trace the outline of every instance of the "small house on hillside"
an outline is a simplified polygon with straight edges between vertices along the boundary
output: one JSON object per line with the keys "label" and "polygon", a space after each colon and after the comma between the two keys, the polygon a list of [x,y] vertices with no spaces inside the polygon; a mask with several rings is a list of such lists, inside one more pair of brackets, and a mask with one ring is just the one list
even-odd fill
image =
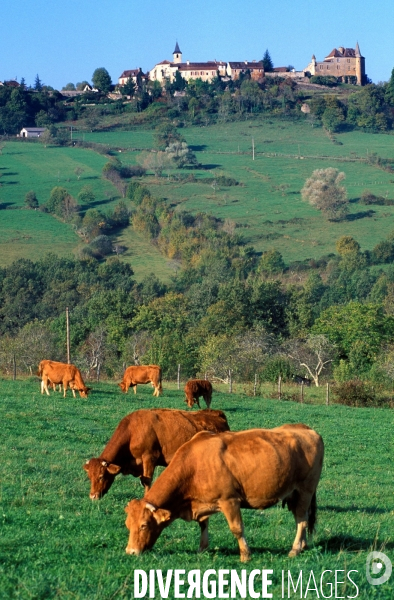
{"label": "small house on hillside", "polygon": [[44,131],[46,131],[46,128],[40,127],[24,127],[20,132],[19,137],[28,138],[39,138]]}

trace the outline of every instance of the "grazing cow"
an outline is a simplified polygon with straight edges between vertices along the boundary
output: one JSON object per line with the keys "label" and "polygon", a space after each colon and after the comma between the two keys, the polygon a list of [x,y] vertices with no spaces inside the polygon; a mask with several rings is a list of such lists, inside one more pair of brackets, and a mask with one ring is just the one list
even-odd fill
{"label": "grazing cow", "polygon": [[212,395],[212,384],[206,380],[194,379],[188,381],[185,386],[184,391],[186,396],[185,401],[191,409],[196,402],[200,409],[199,397],[203,397],[204,400],[208,409],[210,408]]}
{"label": "grazing cow", "polygon": [[150,488],[155,466],[167,466],[180,446],[191,439],[196,433],[201,431],[220,432],[230,430],[225,415],[222,411],[205,410],[194,413],[181,410],[163,409],[141,409],[130,414],[121,420],[105,448],[99,457],[88,460],[84,467],[91,481],[90,499],[95,500],[100,498],[107,493],[118,473],[129,474],[139,478],[146,491]]}
{"label": "grazing cow", "polygon": [[66,397],[67,386],[69,387],[73,394],[74,398],[76,397],[75,390],[77,390],[82,398],[87,398],[90,388],[86,387],[84,383],[79,369],[73,365],[49,360],[42,360],[39,365],[38,374],[42,379],[41,384],[41,393],[46,392],[49,396],[48,386],[48,382],[55,390],[54,386],[59,384],[63,386],[64,397]]}
{"label": "grazing cow", "polygon": [[241,508],[265,509],[280,502],[292,511],[296,521],[296,535],[289,557],[297,556],[306,546],[306,528],[312,534],[316,518],[316,490],[321,473],[324,449],[322,437],[304,424],[282,426],[271,430],[261,429],[213,434],[203,432],[198,434],[178,450],[169,466],[155,481],[142,500],[131,500],[125,510],[127,514],[126,525],[130,532],[126,553],[138,555],[153,546],[163,529],[177,518],[198,521],[201,531],[200,552],[208,547],[208,517],[217,512],[223,513],[233,534],[238,541],[241,561],[246,562],[250,557],[250,551],[244,536]]}
{"label": "grazing cow", "polygon": [[299,385],[303,384],[304,385],[308,387],[310,387],[311,383],[311,379],[309,379],[309,378],[297,375],[293,375],[292,378],[295,383]]}
{"label": "grazing cow", "polygon": [[161,367],[154,365],[149,365],[145,366],[131,366],[127,368],[123,376],[122,382],[118,384],[122,391],[126,393],[130,387],[134,387],[134,393],[136,393],[137,388],[137,384],[142,384],[151,383],[154,388],[153,396],[159,396],[160,392],[162,392],[162,374]]}

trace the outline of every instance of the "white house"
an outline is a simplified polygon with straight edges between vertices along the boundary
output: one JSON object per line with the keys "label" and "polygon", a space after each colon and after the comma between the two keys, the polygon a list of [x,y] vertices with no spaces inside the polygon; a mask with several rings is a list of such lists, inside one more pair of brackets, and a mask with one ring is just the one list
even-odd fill
{"label": "white house", "polygon": [[42,127],[24,127],[20,132],[19,137],[30,138],[39,138],[44,131],[48,128]]}

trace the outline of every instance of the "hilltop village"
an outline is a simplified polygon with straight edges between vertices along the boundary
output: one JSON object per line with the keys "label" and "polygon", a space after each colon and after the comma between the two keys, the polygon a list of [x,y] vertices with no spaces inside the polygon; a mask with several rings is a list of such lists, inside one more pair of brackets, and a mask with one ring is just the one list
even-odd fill
{"label": "hilltop village", "polygon": [[343,82],[361,85],[365,84],[365,59],[361,54],[358,42],[354,48],[336,47],[321,61],[317,61],[314,54],[310,63],[301,71],[297,71],[293,68],[285,67],[273,67],[269,70],[266,69],[263,61],[219,61],[215,60],[204,62],[183,61],[183,55],[178,43],[176,42],[172,61],[164,60],[158,63],[148,73],[143,73],[141,68],[123,71],[118,80],[118,85],[123,87],[129,79],[137,83],[138,78],[153,81],[159,81],[162,85],[166,80],[171,83],[180,76],[187,81],[198,78],[204,81],[211,82],[217,75],[223,80],[236,80],[243,74],[249,73],[251,79],[258,81],[266,77],[273,77],[277,76],[299,80],[306,80],[310,77],[319,75],[326,76],[333,76]]}

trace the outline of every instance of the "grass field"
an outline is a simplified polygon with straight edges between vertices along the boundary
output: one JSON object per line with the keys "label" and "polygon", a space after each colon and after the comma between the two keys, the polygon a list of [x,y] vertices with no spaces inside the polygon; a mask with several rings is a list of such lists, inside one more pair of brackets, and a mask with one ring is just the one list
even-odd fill
{"label": "grass field", "polygon": [[[204,211],[224,219],[229,218],[236,222],[243,237],[260,252],[275,247],[280,250],[286,261],[319,257],[335,250],[335,242],[340,236],[350,234],[358,240],[363,250],[371,249],[394,229],[394,208],[389,206],[366,207],[357,203],[362,191],[367,188],[376,194],[394,199],[394,175],[362,162],[373,152],[384,158],[391,158],[394,154],[394,136],[351,132],[336,135],[336,144],[332,141],[321,127],[312,126],[308,121],[284,120],[260,117],[246,121],[231,122],[207,127],[188,127],[180,130],[206,170],[194,173],[198,180],[217,175],[226,175],[236,179],[243,185],[215,190],[208,183],[181,183],[163,178],[150,178],[149,186],[155,195],[167,198],[170,203],[192,212]],[[347,174],[345,183],[351,203],[348,219],[340,223],[328,223],[320,213],[303,202],[299,193],[306,179],[315,168],[336,167]],[[88,140],[124,147],[122,158],[125,162],[135,162],[139,152],[130,148],[149,148],[152,144],[152,131],[102,132],[86,134]],[[252,137],[255,145],[255,161],[252,160]],[[287,189],[279,189],[283,184],[287,185]]]}
{"label": "grass field", "polygon": [[[353,570],[352,578],[359,588],[358,598],[390,600],[394,597],[394,578],[380,586],[368,585],[365,574],[366,557],[371,550],[381,551],[394,558],[393,505],[393,411],[384,409],[354,409],[338,406],[321,406],[247,397],[239,393],[214,392],[213,407],[225,410],[231,428],[272,427],[287,422],[304,422],[317,429],[324,439],[326,451],[324,468],[318,492],[318,526],[311,548],[294,560],[287,557],[294,535],[293,518],[287,510],[275,507],[267,511],[243,511],[246,536],[254,557],[246,566],[240,563],[237,545],[222,515],[212,517],[210,527],[210,551],[197,556],[199,532],[196,524],[177,521],[164,531],[153,550],[138,558],[126,555],[127,533],[123,508],[131,497],[142,497],[142,487],[133,477],[119,477],[102,502],[89,501],[89,482],[82,467],[85,460],[100,453],[121,418],[137,408],[157,406],[183,408],[183,392],[164,384],[164,394],[157,400],[153,400],[151,387],[140,386],[137,394],[122,395],[114,383],[93,384],[94,390],[87,401],[52,393],[50,397],[40,396],[38,380],[22,381],[0,381],[2,434],[0,444],[3,459],[0,498],[0,597],[6,599],[37,599],[108,600],[118,598],[133,598],[133,569],[202,569],[248,569],[273,569],[273,599],[281,598],[280,582],[282,568],[297,578],[301,568],[308,578],[312,569],[317,580],[325,570]],[[336,597],[356,597],[356,589],[348,581],[346,586],[339,584]],[[319,598],[312,590],[306,598]],[[322,590],[329,597],[330,589],[326,587]],[[334,581],[332,572],[325,581]],[[299,598],[299,592],[289,597]]]}
{"label": "grass field", "polygon": [[[315,258],[335,251],[335,241],[343,235],[351,235],[358,240],[363,250],[371,249],[394,229],[394,206],[364,206],[359,203],[361,192],[368,187],[375,194],[394,199],[394,175],[366,163],[365,159],[373,152],[386,159],[394,156],[394,136],[353,132],[338,134],[333,142],[321,127],[314,126],[307,120],[289,120],[260,117],[242,121],[231,122],[207,127],[188,127],[180,130],[205,169],[191,172],[196,176],[197,182],[181,183],[173,178],[149,176],[144,180],[156,196],[166,198],[169,204],[194,213],[204,211],[223,219],[230,218],[237,224],[239,233],[259,251],[276,248],[281,252],[286,262]],[[97,197],[96,206],[102,209],[118,201],[118,194],[109,181],[101,179],[101,170],[107,158],[90,150],[78,148],[45,148],[40,144],[7,142],[0,159],[0,207],[21,207],[27,190],[34,189],[40,202],[46,201],[54,185],[64,185],[75,197],[83,185],[91,185]],[[329,222],[317,211],[301,200],[300,189],[315,168],[335,167],[346,173],[345,183],[350,201],[350,211],[346,220],[339,223]],[[167,281],[173,269],[153,246],[141,239],[129,228],[122,233],[120,242],[126,244],[129,250],[124,257],[134,267],[137,280],[152,271]],[[80,133],[74,135],[123,151],[118,155],[125,164],[137,162],[139,151],[153,147],[153,130],[135,129],[131,131]],[[18,222],[13,233],[10,221],[18,218],[19,212],[4,219],[4,226],[15,240],[12,251],[0,256],[0,264],[7,264],[12,256],[26,256],[25,242],[19,243]],[[215,189],[202,179],[225,175],[235,178],[242,185]],[[59,253],[65,253],[69,246],[64,244],[64,226],[57,223],[60,243]],[[42,255],[43,250],[38,239],[32,254]],[[32,219],[31,227],[33,234],[36,224],[35,217],[25,216],[24,220]],[[83,168],[79,182],[75,174],[76,167]],[[255,160],[252,160],[252,137],[255,145]],[[5,211],[1,211],[0,229]],[[43,245],[49,243],[42,237]]]}

